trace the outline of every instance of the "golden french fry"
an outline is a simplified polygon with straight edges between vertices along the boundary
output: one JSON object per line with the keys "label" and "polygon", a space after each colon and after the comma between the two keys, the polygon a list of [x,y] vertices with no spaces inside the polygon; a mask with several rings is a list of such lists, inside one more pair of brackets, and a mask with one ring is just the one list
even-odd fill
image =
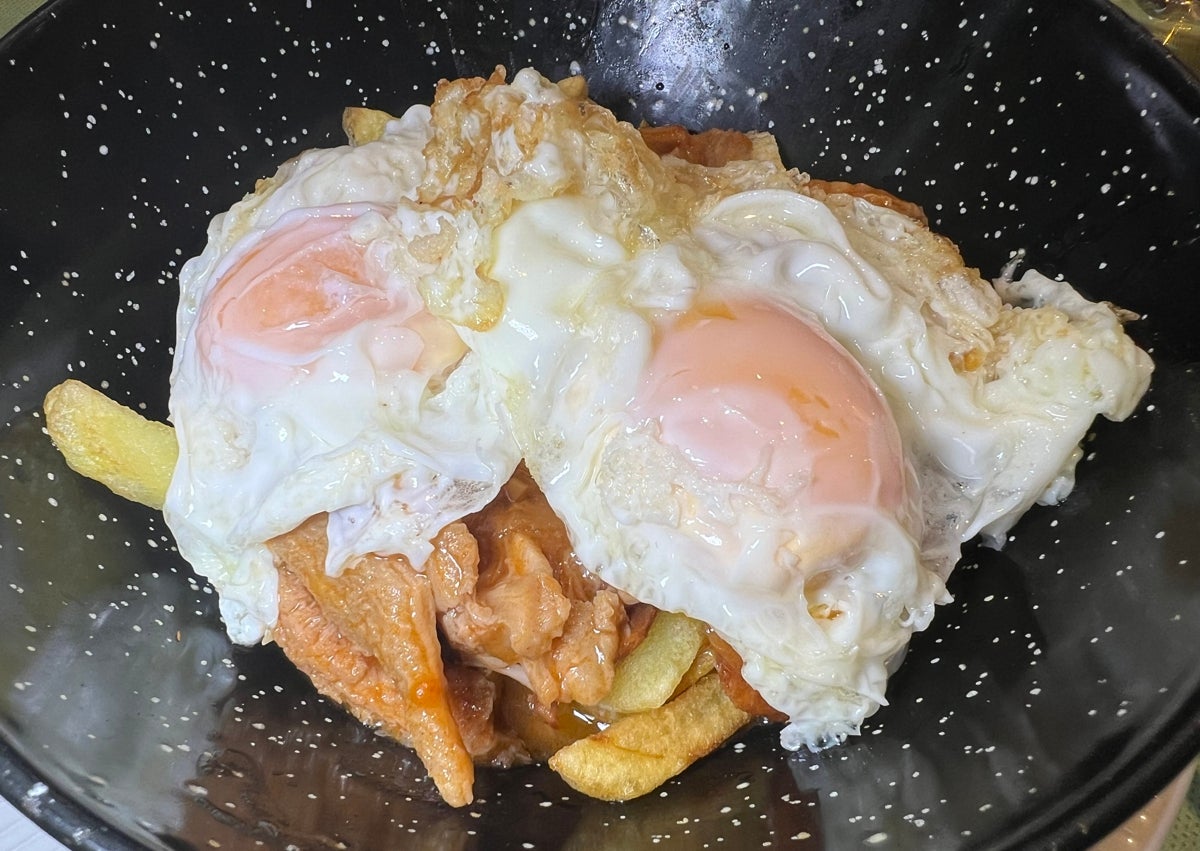
{"label": "golden french fry", "polygon": [[549,764],[570,786],[587,795],[608,801],[625,801],[650,792],[716,748],[748,721],[750,716],[734,705],[725,695],[716,674],[710,674],[670,702],[656,709],[623,717],[602,731],[564,747],[550,758]]}
{"label": "golden french fry", "polygon": [[696,655],[690,667],[684,674],[679,683],[673,696],[680,694],[704,677],[716,669],[716,657],[710,646],[706,643]]}
{"label": "golden french fry", "polygon": [[617,665],[612,689],[603,702],[604,707],[623,713],[639,712],[662,706],[676,691],[682,678],[691,666],[705,640],[705,626],[700,622],[679,613],[659,611],[643,641]]}
{"label": "golden french fry", "polygon": [[394,117],[388,113],[380,110],[363,107],[348,107],[343,110],[342,124],[343,130],[351,146],[359,146],[378,139],[383,135],[386,125]]}
{"label": "golden french fry", "polygon": [[44,400],[47,430],[70,467],[81,474],[102,483],[118,495],[157,509],[162,507],[178,455],[178,447],[173,429],[168,425],[149,420],[80,381],[70,379],[52,389]]}
{"label": "golden french fry", "polygon": [[596,732],[598,728],[595,722],[572,704],[561,704],[554,707],[550,718],[537,705],[536,698],[528,689],[512,680],[507,680],[503,683],[498,704],[498,713],[506,725],[524,744],[533,760],[543,762],[563,747]]}

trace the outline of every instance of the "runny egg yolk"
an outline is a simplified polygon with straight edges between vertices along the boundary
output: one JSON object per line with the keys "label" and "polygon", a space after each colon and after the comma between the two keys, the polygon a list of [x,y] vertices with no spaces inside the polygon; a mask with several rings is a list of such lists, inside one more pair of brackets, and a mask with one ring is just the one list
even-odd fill
{"label": "runny egg yolk", "polygon": [[221,273],[204,304],[196,335],[203,360],[249,376],[266,366],[285,369],[304,368],[349,339],[360,343],[376,367],[392,370],[415,369],[433,373],[460,358],[463,346],[451,328],[428,313],[413,285],[399,280],[387,267],[387,246],[371,242],[372,225],[383,221],[383,212],[365,204],[293,210],[282,217]]}
{"label": "runny egg yolk", "polygon": [[814,505],[872,505],[896,511],[905,499],[906,477],[899,432],[884,399],[859,364],[835,341],[812,323],[781,310],[754,303],[704,305],[658,331],[655,349],[633,405],[637,416],[657,422],[660,439],[678,449],[707,474],[727,482],[756,481]]}

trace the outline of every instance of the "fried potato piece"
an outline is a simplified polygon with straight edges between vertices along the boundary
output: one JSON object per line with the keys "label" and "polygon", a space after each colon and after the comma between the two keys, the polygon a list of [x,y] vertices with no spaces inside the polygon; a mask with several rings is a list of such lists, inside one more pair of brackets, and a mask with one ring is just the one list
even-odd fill
{"label": "fried potato piece", "polygon": [[611,801],[624,801],[649,793],[719,746],[750,719],[749,715],[733,704],[725,695],[717,675],[709,674],[674,700],[656,709],[622,717],[602,731],[562,748],[549,759],[549,765],[573,788],[590,796]]}
{"label": "fried potato piece", "polygon": [[149,420],[80,381],[70,379],[50,390],[44,401],[47,431],[72,470],[103,484],[118,495],[156,509],[162,508],[178,454],[178,448],[173,429],[167,425]]}
{"label": "fried potato piece", "polygon": [[716,655],[707,641],[697,654],[688,670],[683,675],[676,689],[675,697],[688,689],[705,676],[717,669]]}
{"label": "fried potato piece", "polygon": [[336,578],[325,574],[326,516],[318,515],[287,534],[268,542],[277,561],[299,575],[325,615],[333,621],[341,633],[370,652],[401,685],[409,740],[447,803],[457,807],[471,803],[473,796],[474,765],[450,707],[450,691],[443,668],[433,592],[428,577],[415,571],[402,556],[363,556]]}
{"label": "fried potato piece", "polygon": [[662,706],[676,691],[681,680],[689,669],[706,639],[706,625],[679,613],[659,611],[643,641],[617,664],[612,689],[602,702],[605,707],[623,713],[639,712]]}
{"label": "fried potato piece", "polygon": [[348,107],[343,110],[342,123],[343,130],[350,144],[357,147],[378,139],[382,136],[389,121],[393,120],[394,116],[384,111],[365,107]]}
{"label": "fried potato piece", "polygon": [[549,708],[540,703],[535,694],[514,680],[506,679],[503,683],[497,707],[500,722],[523,742],[532,760],[543,763],[562,748],[600,730],[594,718],[572,704],[556,704]]}

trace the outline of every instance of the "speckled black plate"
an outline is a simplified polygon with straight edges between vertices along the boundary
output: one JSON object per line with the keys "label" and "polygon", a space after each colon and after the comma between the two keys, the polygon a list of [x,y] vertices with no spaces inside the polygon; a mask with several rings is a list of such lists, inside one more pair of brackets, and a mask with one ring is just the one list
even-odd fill
{"label": "speckled black plate", "polygon": [[[1200,291],[1200,90],[1147,38],[1100,0],[750,3],[743,0],[560,3],[421,2],[61,0],[48,5],[0,45],[0,791],[56,835],[83,848],[632,848],[636,847],[975,848],[1084,847],[1164,786],[1200,744],[1200,380],[1195,373]],[[754,729],[648,798],[619,807],[583,799],[542,768],[482,774],[475,804],[458,812],[442,805],[409,751],[367,733],[312,689],[275,650],[231,648],[219,624],[213,595],[179,559],[160,517],[71,474],[42,433],[41,396],[63,377],[78,376],[158,418],[165,414],[177,269],[201,248],[206,222],[297,150],[339,142],[340,107],[360,102],[396,110],[430,98],[435,79],[485,72],[495,64],[534,65],[550,76],[585,71],[595,97],[629,119],[774,130],[789,163],[830,178],[870,181],[918,202],[988,275],[1021,247],[1036,267],[1147,316],[1131,329],[1159,365],[1147,403],[1129,424],[1097,426],[1069,503],[1029,514],[1003,552],[970,549],[951,583],[957,599],[913,645],[885,707],[857,740],[818,755],[782,753],[773,728]]]}

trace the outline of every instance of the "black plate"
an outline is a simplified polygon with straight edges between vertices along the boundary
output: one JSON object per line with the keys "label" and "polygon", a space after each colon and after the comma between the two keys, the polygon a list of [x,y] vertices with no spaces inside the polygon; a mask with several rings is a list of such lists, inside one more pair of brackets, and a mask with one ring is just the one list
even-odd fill
{"label": "black plate", "polygon": [[[0,312],[0,790],[51,832],[82,847],[627,848],[643,845],[826,848],[1084,848],[1164,786],[1200,746],[1200,384],[1196,372],[1200,252],[1200,90],[1149,39],[1100,0],[746,3],[742,0],[558,4],[467,3],[60,0],[44,8],[0,44]],[[1131,329],[1159,365],[1147,404],[1130,423],[1095,428],[1075,493],[1063,507],[1032,511],[1003,552],[970,549],[951,583],[957,599],[913,645],[885,707],[857,740],[818,755],[782,753],[773,729],[756,728],[647,799],[619,806],[582,799],[542,768],[482,774],[477,803],[458,812],[441,805],[410,752],[369,734],[324,700],[273,649],[233,649],[223,635],[212,594],[179,559],[161,519],[70,473],[43,435],[39,401],[50,386],[71,375],[164,417],[178,267],[201,248],[207,221],[295,151],[338,142],[340,107],[361,102],[394,110],[430,98],[436,79],[485,72],[497,63],[565,76],[576,64],[591,78],[593,95],[627,119],[774,130],[788,162],[824,177],[868,181],[917,201],[989,276],[1019,247],[1036,267],[1147,316]]]}

